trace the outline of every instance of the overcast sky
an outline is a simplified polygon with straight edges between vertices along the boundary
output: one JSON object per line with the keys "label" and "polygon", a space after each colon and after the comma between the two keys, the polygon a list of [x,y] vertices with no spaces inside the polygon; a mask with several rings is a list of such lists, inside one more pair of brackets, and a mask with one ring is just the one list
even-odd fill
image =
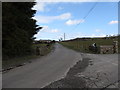
{"label": "overcast sky", "polygon": [[[79,37],[103,37],[107,35],[111,35],[118,34],[118,2],[79,2],[43,2],[37,1],[37,3],[34,7],[33,9],[36,9],[37,11],[34,18],[35,19],[37,20],[37,24],[43,27],[35,36],[38,39],[36,40],[43,39],[59,40],[62,36],[62,39],[65,32],[66,36],[66,40]],[[87,15],[89,15],[85,18],[83,18]],[[91,12],[90,10],[91,8],[92,10]],[[88,12],[90,11],[90,13]]]}

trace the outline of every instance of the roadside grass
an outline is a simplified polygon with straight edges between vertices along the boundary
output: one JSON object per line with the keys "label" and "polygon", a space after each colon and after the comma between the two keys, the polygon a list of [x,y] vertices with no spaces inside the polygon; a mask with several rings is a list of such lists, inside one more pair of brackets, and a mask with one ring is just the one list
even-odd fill
{"label": "roadside grass", "polygon": [[29,56],[18,57],[10,59],[4,60],[2,60],[2,69],[6,69],[11,67],[15,67],[15,66],[24,64],[25,63],[30,61],[30,60],[38,58],[38,56],[34,55],[29,55],[31,56],[27,55]]}
{"label": "roadside grass", "polygon": [[31,47],[36,48],[38,46],[46,46],[47,44],[42,43],[40,44],[33,44],[33,46]]}
{"label": "roadside grass", "polygon": [[[96,42],[98,49],[100,45],[113,45],[113,39],[93,39],[89,40],[84,40],[86,41],[79,40],[69,41],[61,42],[59,43],[66,47],[74,50],[86,53],[95,53],[89,50],[89,46],[93,44],[94,42],[95,44]],[[116,38],[116,40],[117,40],[117,39]]]}
{"label": "roadside grass", "polygon": [[[12,67],[14,67],[18,65],[22,65],[29,62],[30,63],[38,58],[39,58],[46,55],[51,52],[52,48],[53,50],[53,45],[55,44],[50,45],[47,49],[46,46],[48,44],[33,44],[32,49],[33,47],[33,54],[20,57],[17,57],[5,60],[2,60],[2,69],[6,69]],[[36,55],[36,47],[38,46],[42,48],[41,51],[41,55]]]}

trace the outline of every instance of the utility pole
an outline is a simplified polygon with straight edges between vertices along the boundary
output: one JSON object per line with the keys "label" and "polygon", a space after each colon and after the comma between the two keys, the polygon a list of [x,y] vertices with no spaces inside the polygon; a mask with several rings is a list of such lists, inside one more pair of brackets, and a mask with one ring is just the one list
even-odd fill
{"label": "utility pole", "polygon": [[64,42],[65,40],[65,32],[64,34]]}

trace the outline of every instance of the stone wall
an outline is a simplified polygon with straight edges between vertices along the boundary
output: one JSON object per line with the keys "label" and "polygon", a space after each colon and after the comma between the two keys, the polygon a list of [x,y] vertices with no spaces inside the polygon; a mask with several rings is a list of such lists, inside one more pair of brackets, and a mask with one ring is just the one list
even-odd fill
{"label": "stone wall", "polygon": [[114,53],[114,46],[112,45],[101,45],[100,48],[100,53],[103,54],[110,54]]}

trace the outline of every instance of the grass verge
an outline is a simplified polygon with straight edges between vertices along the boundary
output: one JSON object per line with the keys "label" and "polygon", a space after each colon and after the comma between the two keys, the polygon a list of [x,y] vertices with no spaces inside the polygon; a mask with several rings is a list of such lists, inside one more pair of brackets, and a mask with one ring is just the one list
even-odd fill
{"label": "grass verge", "polygon": [[71,49],[85,53],[95,53],[89,50],[89,46],[93,44],[94,43],[98,44],[97,45],[98,48],[100,45],[113,45],[113,40],[111,39],[96,39],[92,40],[83,40],[85,41],[79,40],[69,41],[61,42],[59,43],[66,47]]}
{"label": "grass verge", "polygon": [[[11,58],[13,59],[2,60],[2,69],[8,69],[8,68],[17,66],[22,65],[26,63],[34,61],[36,59],[46,55],[51,52],[52,48],[53,50],[53,45],[55,44],[52,44],[48,47],[46,49],[46,45],[48,44],[35,44],[31,47],[33,48],[33,53],[34,54],[20,57]],[[37,46],[41,47],[42,48],[41,51],[41,55],[36,55],[36,51],[35,51]]]}

